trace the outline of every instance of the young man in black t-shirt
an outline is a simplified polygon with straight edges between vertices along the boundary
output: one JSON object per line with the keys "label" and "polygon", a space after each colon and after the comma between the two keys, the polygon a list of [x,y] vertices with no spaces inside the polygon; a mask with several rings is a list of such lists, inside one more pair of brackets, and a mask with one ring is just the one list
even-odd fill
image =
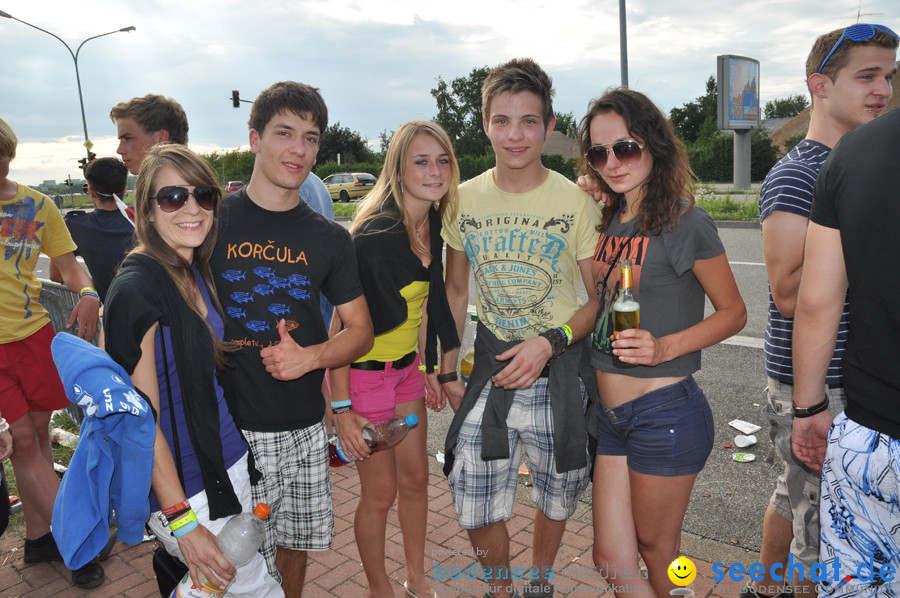
{"label": "young man in black t-shirt", "polygon": [[[327,126],[327,108],[315,87],[289,81],[277,83],[261,93],[251,108],[249,141],[256,158],[249,185],[225,198],[220,211],[219,236],[211,264],[226,321],[225,339],[239,347],[229,357],[232,366],[223,371],[221,380],[232,415],[246,437],[263,479],[253,487],[253,500],[266,502],[272,509],[262,550],[272,575],[281,581],[286,596],[301,595],[308,551],[330,548],[333,522],[322,389],[325,368],[348,364],[369,350],[373,342],[373,330],[358,273],[355,254],[349,234],[340,225],[326,220],[300,199],[298,190],[315,163],[321,131]],[[321,294],[333,304],[344,329],[329,340],[320,309]]]}
{"label": "young man in black t-shirt", "polygon": [[[94,282],[101,301],[105,301],[106,294],[113,276],[127,253],[134,245],[134,225],[127,215],[121,212],[114,198],[114,194],[121,198],[125,195],[128,171],[124,164],[116,158],[109,157],[93,160],[86,165],[84,172],[88,187],[88,193],[94,205],[94,210],[90,212],[74,211],[67,213],[64,218],[70,233],[78,248],[75,253],[82,256]],[[50,275],[51,281],[62,282],[62,276],[51,264]]]}

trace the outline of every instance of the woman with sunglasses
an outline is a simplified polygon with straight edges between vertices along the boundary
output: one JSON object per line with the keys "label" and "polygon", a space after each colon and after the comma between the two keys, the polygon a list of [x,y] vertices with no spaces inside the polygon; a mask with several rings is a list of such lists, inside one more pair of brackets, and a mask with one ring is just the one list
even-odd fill
{"label": "woman with sunglasses", "polygon": [[[447,400],[436,374],[438,336],[444,353],[460,346],[443,285],[441,223],[445,211],[455,209],[459,171],[450,140],[440,125],[416,119],[400,126],[391,139],[381,176],[359,209],[350,230],[354,240],[360,272],[375,331],[374,348],[348,367],[331,370],[330,377],[335,428],[342,446],[358,459],[361,493],[354,520],[354,532],[369,585],[368,597],[394,597],[394,591],[385,569],[385,530],[387,515],[399,493],[398,510],[407,567],[406,595],[423,598],[436,596],[423,566],[428,505],[428,482],[426,406],[440,412]],[[361,436],[361,426],[368,421],[378,423],[415,413],[419,421],[403,441],[392,449],[371,453]],[[420,372],[418,350],[425,355],[425,375]]]}
{"label": "woman with sunglasses", "polygon": [[263,557],[258,554],[237,570],[224,558],[215,543],[215,536],[233,515],[252,510],[248,468],[248,447],[232,420],[216,377],[216,368],[224,363],[223,321],[208,264],[215,243],[219,203],[222,194],[215,176],[204,160],[180,144],[154,146],[143,160],[136,184],[136,247],[126,258],[110,287],[104,315],[107,352],[129,373],[136,388],[148,398],[158,416],[153,470],[150,526],[169,553],[187,564],[193,584],[199,585],[199,571],[211,582],[235,580],[228,590],[229,596],[283,596],[280,585],[268,575]]}
{"label": "woman with sunglasses", "polygon": [[[607,196],[593,268],[600,303],[591,358],[600,391],[599,436],[593,479],[594,562],[601,570],[621,572],[617,584],[640,596],[665,596],[673,588],[666,570],[679,553],[681,528],[693,484],[711,451],[714,431],[710,406],[691,375],[700,368],[700,351],[740,331],[746,322],[746,311],[712,218],[695,204],[691,190],[694,181],[685,150],[665,115],[642,93],[617,88],[594,101],[580,125],[579,138],[588,174]],[[613,334],[611,315],[618,289],[620,264],[626,258],[633,261],[633,291],[640,305],[640,327]],[[649,579],[640,579],[639,556],[647,566]],[[710,299],[715,312],[704,319],[705,297]],[[627,580],[620,579],[627,570],[633,572]],[[614,355],[626,365],[615,365]]]}

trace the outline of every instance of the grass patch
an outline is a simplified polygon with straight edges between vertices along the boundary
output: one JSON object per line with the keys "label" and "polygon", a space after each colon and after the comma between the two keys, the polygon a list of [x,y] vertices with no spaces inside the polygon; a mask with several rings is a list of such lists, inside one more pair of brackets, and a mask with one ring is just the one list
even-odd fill
{"label": "grass patch", "polygon": [[335,202],[334,207],[335,217],[352,218],[356,211],[359,205],[357,202]]}
{"label": "grass patch", "polygon": [[758,193],[746,194],[734,199],[730,193],[714,194],[699,189],[696,198],[696,203],[710,214],[714,220],[719,221],[729,220],[734,221],[759,221]]}

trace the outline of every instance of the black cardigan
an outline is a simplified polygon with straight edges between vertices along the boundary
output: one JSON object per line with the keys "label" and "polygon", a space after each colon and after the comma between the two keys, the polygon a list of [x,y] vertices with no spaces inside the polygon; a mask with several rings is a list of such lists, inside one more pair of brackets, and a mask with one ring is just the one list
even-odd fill
{"label": "black cardigan", "polygon": [[431,262],[427,271],[422,265],[420,258],[411,249],[407,232],[400,219],[399,211],[391,210],[365,223],[354,235],[354,241],[360,273],[376,336],[387,332],[403,323],[408,316],[408,307],[399,290],[417,280],[429,280],[425,361],[427,371],[432,373],[437,365],[437,339],[440,339],[442,350],[446,351],[461,346],[445,290],[443,276],[441,221],[436,209],[429,209]]}
{"label": "black cardigan", "polygon": [[[145,334],[156,322],[169,328],[188,430],[199,464],[204,488],[208,496],[210,520],[241,513],[242,508],[230,482],[224,462],[214,381],[215,362],[214,349],[207,324],[187,305],[171,277],[156,260],[142,254],[129,254],[110,286],[103,318],[107,353],[131,375],[141,356],[141,342]],[[165,388],[162,384],[159,390],[161,402],[165,396]],[[173,454],[177,464],[180,457]]]}

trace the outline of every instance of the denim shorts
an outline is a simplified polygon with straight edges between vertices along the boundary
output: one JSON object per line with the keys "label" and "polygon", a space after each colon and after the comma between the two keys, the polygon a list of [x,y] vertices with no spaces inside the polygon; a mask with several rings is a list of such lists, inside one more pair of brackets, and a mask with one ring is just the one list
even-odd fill
{"label": "denim shorts", "polygon": [[661,476],[675,476],[696,474],[702,470],[711,451],[714,438],[714,427],[711,409],[703,392],[691,376],[678,382],[653,391],[614,408],[598,407],[599,433],[597,455],[626,456],[628,467],[638,473]]}

